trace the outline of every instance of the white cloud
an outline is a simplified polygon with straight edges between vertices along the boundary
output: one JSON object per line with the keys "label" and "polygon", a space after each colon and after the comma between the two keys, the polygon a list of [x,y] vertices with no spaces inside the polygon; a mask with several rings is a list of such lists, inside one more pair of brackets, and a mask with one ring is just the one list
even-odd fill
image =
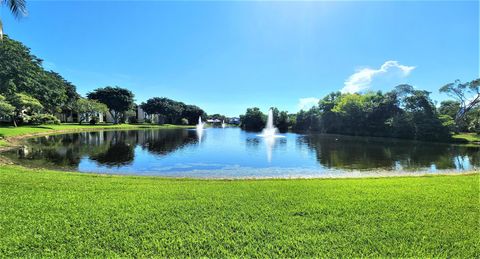
{"label": "white cloud", "polygon": [[312,97],[308,97],[306,98],[300,98],[299,101],[298,108],[301,110],[307,110],[314,106],[318,104],[319,100],[320,99]]}
{"label": "white cloud", "polygon": [[353,74],[344,82],[344,86],[341,90],[341,92],[346,93],[353,93],[361,91],[367,89],[371,87],[373,81],[379,79],[390,79],[394,78],[396,79],[403,78],[409,75],[414,68],[416,67],[412,66],[401,65],[398,61],[386,61],[379,69],[365,68],[357,70],[357,72]]}

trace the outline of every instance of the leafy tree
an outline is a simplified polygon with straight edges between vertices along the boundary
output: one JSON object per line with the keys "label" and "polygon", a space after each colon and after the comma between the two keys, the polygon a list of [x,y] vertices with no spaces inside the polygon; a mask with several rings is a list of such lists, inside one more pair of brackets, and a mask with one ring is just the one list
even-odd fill
{"label": "leafy tree", "polygon": [[261,112],[259,108],[255,107],[253,108],[248,108],[246,111],[245,115],[241,115],[240,118],[240,123],[242,128],[246,130],[259,131],[265,127],[266,121],[266,115]]}
{"label": "leafy tree", "polygon": [[39,79],[41,78],[42,74],[41,60],[34,55],[30,53],[30,50],[20,42],[12,40],[9,37],[5,36],[3,41],[0,44],[0,92],[6,95],[10,95],[22,91],[31,93],[35,88],[40,87]]}
{"label": "leafy tree", "polygon": [[288,113],[289,112],[283,111],[282,110],[279,114],[278,119],[276,122],[276,126],[279,130],[281,132],[287,132],[289,127],[290,121]]}
{"label": "leafy tree", "polygon": [[76,103],[73,108],[76,113],[77,111],[79,118],[79,123],[81,124],[89,118],[94,117],[92,116],[97,116],[98,113],[104,113],[108,112],[108,107],[104,104],[96,100],[92,100],[83,98],[81,98],[76,101]]}
{"label": "leafy tree", "polygon": [[318,128],[320,131],[328,133],[334,133],[340,130],[341,126],[340,123],[340,119],[337,115],[333,110],[342,95],[338,90],[337,92],[333,92],[329,94],[319,101],[318,111],[312,110],[311,113],[309,122],[320,121],[320,125],[316,127],[310,124],[308,128]]}
{"label": "leafy tree", "polygon": [[46,111],[52,114],[57,113],[62,111],[62,107],[66,104],[68,96],[67,95],[67,84],[71,84],[62,77],[62,76],[57,73],[52,71],[43,72],[39,84],[40,82],[39,88],[28,91],[41,102],[44,107]]}
{"label": "leafy tree", "polygon": [[321,110],[317,107],[312,107],[307,111],[305,111],[301,110],[296,116],[295,129],[301,131],[323,131],[321,127],[322,127],[323,123],[321,122],[322,118]]}
{"label": "leafy tree", "polygon": [[132,108],[134,104],[134,94],[130,90],[118,87],[114,87],[106,86],[108,87],[95,89],[94,91],[87,94],[88,99],[96,100],[104,104],[108,107],[109,111],[113,118],[114,124],[118,124],[124,113]]}
{"label": "leafy tree", "polygon": [[360,129],[364,129],[366,125],[366,96],[358,94],[345,94],[341,96],[339,101],[337,102],[332,110],[341,120],[343,127],[342,132],[355,135],[361,133]]}
{"label": "leafy tree", "polygon": [[4,96],[0,95],[0,116],[3,117],[11,118],[14,115],[15,107],[6,101],[6,99]]}
{"label": "leafy tree", "polygon": [[313,107],[307,111],[299,111],[296,116],[295,130],[308,131],[315,131],[355,135],[394,137],[427,140],[442,140],[448,138],[451,125],[451,121],[448,116],[439,116],[433,103],[429,97],[429,92],[416,90],[411,85],[398,85],[393,91],[385,93],[379,92],[370,92],[362,94],[342,94],[338,92],[329,94],[320,101],[318,107]]}
{"label": "leafy tree", "polygon": [[471,110],[475,107],[480,104],[480,77],[470,82],[465,83],[461,83],[460,79],[455,81],[455,82],[447,84],[440,88],[440,92],[445,93],[454,98],[460,104],[460,108],[455,115],[455,121],[458,125],[465,115]]}
{"label": "leafy tree", "polygon": [[294,130],[296,129],[297,114],[288,114],[288,117],[289,127],[291,127],[293,131]]}
{"label": "leafy tree", "polygon": [[21,43],[6,36],[0,44],[0,93],[7,97],[20,92],[24,92],[39,100],[45,110],[53,114],[62,110],[62,107],[69,104],[75,96],[75,87],[58,74],[52,71],[45,71],[41,65],[42,60],[31,54],[29,49]]}
{"label": "leafy tree", "polygon": [[136,111],[135,109],[131,109],[125,112],[124,113],[122,119],[122,123],[124,123],[126,122],[134,124],[134,123],[138,123],[138,121]]}
{"label": "leafy tree", "polygon": [[[181,117],[187,120],[188,123],[187,124],[193,125],[197,123],[199,117],[205,118],[206,114],[202,109],[197,106],[193,105],[185,105],[182,110]],[[185,124],[185,121],[182,121],[182,124]],[[222,119],[220,116],[218,119],[222,120]],[[226,119],[224,118],[223,118],[224,121]]]}
{"label": "leafy tree", "polygon": [[[4,5],[6,5],[8,7],[15,18],[19,18],[27,14],[26,4],[26,0],[0,0],[0,7]],[[3,25],[1,19],[0,22],[0,41],[3,40]]]}
{"label": "leafy tree", "polygon": [[15,107],[14,114],[13,122],[15,127],[17,126],[17,121],[28,121],[28,116],[38,112],[43,109],[42,104],[35,98],[29,95],[22,93],[17,93],[12,96],[8,101]]}
{"label": "leafy tree", "polygon": [[322,113],[331,112],[339,100],[342,95],[341,92],[337,91],[338,92],[333,92],[324,97],[323,99],[319,101],[319,108]]}
{"label": "leafy tree", "polygon": [[[440,103],[440,107],[438,108],[438,112],[440,116],[447,116],[453,119],[453,121],[461,107],[460,103],[456,101],[452,100],[446,100],[448,101],[443,101]],[[464,116],[462,119],[456,122],[454,120],[454,126],[452,130],[455,131],[467,131],[469,122],[468,121],[469,116]]]}
{"label": "leafy tree", "polygon": [[[175,101],[167,98],[154,97],[141,104],[141,108],[148,114],[156,114],[164,117],[166,122],[173,123],[179,123],[182,116],[183,111],[186,106],[184,103]],[[195,119],[191,122],[196,121]],[[198,116],[197,119],[198,121]]]}
{"label": "leafy tree", "polygon": [[414,138],[422,140],[441,140],[449,138],[450,136],[449,128],[444,126],[437,113],[434,105],[429,96],[429,91],[413,90],[402,99],[407,113],[411,114],[412,123],[414,126]]}
{"label": "leafy tree", "polygon": [[468,113],[468,120],[467,118],[468,124],[468,130],[472,132],[477,132],[475,133],[480,134],[480,107],[477,107],[473,109]]}
{"label": "leafy tree", "polygon": [[35,114],[31,116],[30,116],[28,121],[30,124],[34,124],[38,125],[43,124],[60,124],[60,120],[56,117],[54,115],[48,114]]}
{"label": "leafy tree", "polygon": [[189,125],[189,123],[188,119],[184,118],[182,118],[181,121],[181,125]]}

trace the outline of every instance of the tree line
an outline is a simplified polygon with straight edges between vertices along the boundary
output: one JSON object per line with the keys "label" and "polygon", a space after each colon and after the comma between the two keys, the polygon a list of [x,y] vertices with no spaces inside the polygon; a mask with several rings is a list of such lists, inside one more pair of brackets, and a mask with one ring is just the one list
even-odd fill
{"label": "tree line", "polygon": [[[16,126],[20,124],[56,124],[60,123],[59,119],[53,115],[60,114],[70,115],[77,114],[79,123],[88,122],[94,124],[99,121],[98,115],[109,113],[114,123],[137,122],[134,94],[130,90],[116,86],[109,86],[96,89],[87,94],[85,98],[78,94],[74,85],[66,80],[59,74],[53,71],[47,71],[42,65],[42,60],[31,53],[30,49],[23,44],[4,35],[3,39],[0,43],[0,115],[4,120],[8,119]],[[140,105],[148,115],[157,115],[161,122],[179,124],[195,124],[199,116],[205,117],[206,113],[200,108],[194,105],[189,105],[166,98],[155,97]]]}
{"label": "tree line", "polygon": [[[437,108],[427,91],[419,90],[409,85],[399,85],[389,92],[369,92],[361,94],[354,94],[335,92],[329,94],[319,101],[317,105],[306,111],[302,110],[294,114],[272,107],[275,125],[282,132],[290,130],[369,136],[376,136],[426,140],[443,140],[449,138],[452,132],[480,132],[480,78],[469,82],[463,83],[457,80],[440,88],[440,92],[448,94],[454,99],[441,102]],[[115,86],[109,86],[93,90],[84,97],[78,94],[74,85],[66,80],[59,74],[53,71],[47,71],[42,65],[42,60],[31,53],[29,48],[5,35],[0,44],[0,116],[11,121],[15,126],[19,124],[37,124],[60,123],[55,114],[77,114],[79,123],[87,122],[95,123],[99,120],[98,115],[109,113],[115,123],[131,122],[135,123],[137,119],[134,95],[130,90]],[[217,114],[208,116],[200,107],[162,97],[154,97],[139,105],[148,116],[147,120],[156,117],[159,123],[186,124],[196,124],[199,117],[224,120],[225,116]],[[244,115],[240,115],[241,127],[247,130],[261,130],[266,124],[266,116],[259,108],[249,108]]]}
{"label": "tree line", "polygon": [[[289,114],[285,111],[279,112],[277,108],[272,108],[274,115],[274,123],[279,130],[284,132],[289,130],[367,136],[390,137],[421,140],[438,141],[450,139],[452,132],[467,131],[480,133],[480,78],[463,84],[458,80],[440,88],[440,92],[446,93],[456,99],[441,102],[440,106],[437,108],[426,90],[416,90],[413,86],[404,84],[396,87],[390,92],[345,93],[335,92],[329,94],[319,101],[317,105],[308,110],[302,110],[295,114]],[[240,117],[241,127],[247,130],[260,130],[265,126],[266,116],[259,108],[248,108],[245,114]]]}

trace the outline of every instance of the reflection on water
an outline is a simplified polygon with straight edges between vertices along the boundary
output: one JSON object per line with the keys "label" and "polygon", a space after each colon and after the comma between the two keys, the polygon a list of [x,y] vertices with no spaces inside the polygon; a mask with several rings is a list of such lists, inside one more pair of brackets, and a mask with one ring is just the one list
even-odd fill
{"label": "reflection on water", "polygon": [[356,169],[366,169],[377,168],[403,170],[401,169],[418,170],[429,168],[435,170],[450,169],[466,170],[473,169],[472,165],[480,165],[480,154],[479,147],[467,147],[455,145],[450,145],[438,143],[430,143],[389,139],[361,137],[322,135],[307,135],[298,139],[302,144],[306,144],[310,150],[314,151],[319,162],[326,167],[331,168]]}
{"label": "reflection on water", "polygon": [[204,137],[204,129],[200,127],[199,129],[198,125],[196,130],[195,130],[197,137],[198,142],[201,143]]}
{"label": "reflection on water", "polygon": [[38,166],[93,172],[200,177],[253,177],[298,176],[320,176],[324,174],[343,174],[359,170],[412,171],[435,172],[441,170],[471,170],[480,167],[480,148],[453,145],[386,139],[315,134],[303,135],[288,133],[282,138],[264,138],[236,128],[209,128],[201,131],[181,129],[152,129],[144,130],[88,132],[40,137],[29,140],[23,148],[4,153],[11,159],[25,165]]}

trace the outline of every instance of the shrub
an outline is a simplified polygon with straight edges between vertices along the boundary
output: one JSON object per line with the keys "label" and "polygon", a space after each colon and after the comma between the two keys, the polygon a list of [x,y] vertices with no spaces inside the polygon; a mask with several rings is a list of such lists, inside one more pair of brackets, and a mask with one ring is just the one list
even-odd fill
{"label": "shrub", "polygon": [[29,116],[28,121],[31,124],[39,125],[42,124],[60,124],[60,120],[56,117],[54,115],[48,114],[35,114],[31,116]]}
{"label": "shrub", "polygon": [[449,129],[449,131],[455,131],[455,122],[451,116],[447,115],[440,115],[439,118],[443,126]]}
{"label": "shrub", "polygon": [[135,116],[129,116],[128,118],[128,122],[131,124],[135,124],[138,123],[138,118]]}
{"label": "shrub", "polygon": [[94,125],[98,123],[99,121],[99,117],[97,116],[92,116],[90,119],[89,123],[92,125]]}
{"label": "shrub", "polygon": [[144,120],[145,122],[146,123],[151,124],[152,122],[152,120],[148,118]]}
{"label": "shrub", "polygon": [[184,118],[182,118],[180,122],[181,122],[181,125],[188,125],[189,123],[188,119]]}

